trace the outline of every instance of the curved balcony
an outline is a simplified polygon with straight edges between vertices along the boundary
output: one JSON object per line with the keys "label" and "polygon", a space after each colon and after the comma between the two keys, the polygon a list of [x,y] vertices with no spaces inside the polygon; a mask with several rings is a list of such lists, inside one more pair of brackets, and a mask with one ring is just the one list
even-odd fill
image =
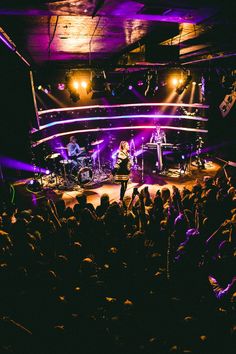
{"label": "curved balcony", "polygon": [[[62,136],[77,134],[100,133],[102,132],[132,130],[132,131],[151,130],[157,125],[168,131],[182,131],[188,133],[199,133],[203,134],[207,133],[207,126],[206,109],[210,107],[206,105],[196,104],[162,103],[143,103],[139,104],[108,105],[100,106],[91,106],[71,108],[65,108],[49,110],[39,112],[40,120],[40,129],[32,131],[32,135],[33,147]],[[185,114],[177,114],[178,110],[184,106]],[[196,109],[193,115],[191,109]]]}

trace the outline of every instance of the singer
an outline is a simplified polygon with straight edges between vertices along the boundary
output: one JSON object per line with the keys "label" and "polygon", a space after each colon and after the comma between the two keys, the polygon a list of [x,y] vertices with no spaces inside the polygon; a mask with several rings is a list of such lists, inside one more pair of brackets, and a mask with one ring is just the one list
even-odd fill
{"label": "singer", "polygon": [[130,173],[131,167],[131,161],[129,151],[129,143],[126,141],[121,141],[120,144],[119,149],[117,153],[116,160],[113,171],[112,172],[113,176],[115,176],[115,180],[121,183],[120,194],[120,200],[123,200],[126,191]]}

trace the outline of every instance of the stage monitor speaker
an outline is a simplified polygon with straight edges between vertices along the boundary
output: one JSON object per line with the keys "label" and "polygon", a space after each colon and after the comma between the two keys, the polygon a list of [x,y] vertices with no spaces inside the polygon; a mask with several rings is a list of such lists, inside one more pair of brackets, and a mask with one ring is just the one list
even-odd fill
{"label": "stage monitor speaker", "polygon": [[148,41],[145,46],[145,60],[148,62],[154,63],[158,63],[177,62],[179,59],[179,46],[171,45],[158,45],[153,41]]}
{"label": "stage monitor speaker", "polygon": [[236,99],[236,93],[235,91],[230,94],[225,96],[224,100],[222,102],[219,107],[221,114],[223,118],[227,116],[230,111],[235,103]]}

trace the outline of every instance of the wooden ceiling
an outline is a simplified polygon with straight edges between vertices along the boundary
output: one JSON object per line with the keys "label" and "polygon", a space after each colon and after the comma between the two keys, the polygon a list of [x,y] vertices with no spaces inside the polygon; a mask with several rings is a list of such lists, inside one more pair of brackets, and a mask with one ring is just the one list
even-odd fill
{"label": "wooden ceiling", "polygon": [[143,1],[127,0],[86,0],[82,1],[74,0],[51,1],[35,0],[30,1],[0,0],[0,25],[16,45],[17,49],[23,53],[29,61],[37,65],[48,63],[71,65],[71,63],[83,65],[92,65],[96,63],[115,63],[120,56],[130,51],[142,51],[142,46],[150,35],[152,39],[157,44],[180,45],[180,58],[182,62],[205,58],[210,55],[230,55],[235,53],[236,47],[234,37],[234,31],[235,19],[233,13],[232,3],[228,0],[223,1],[213,0],[182,0],[178,1],[170,0],[149,0]]}

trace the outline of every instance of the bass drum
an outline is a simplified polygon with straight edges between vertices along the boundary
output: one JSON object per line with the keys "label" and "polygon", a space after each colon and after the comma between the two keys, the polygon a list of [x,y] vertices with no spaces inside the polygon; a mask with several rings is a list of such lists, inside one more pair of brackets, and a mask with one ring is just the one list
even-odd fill
{"label": "bass drum", "polygon": [[93,173],[92,169],[88,167],[83,167],[85,168],[81,168],[78,172],[77,179],[78,177],[78,182],[80,185],[84,185],[92,181],[93,177]]}

